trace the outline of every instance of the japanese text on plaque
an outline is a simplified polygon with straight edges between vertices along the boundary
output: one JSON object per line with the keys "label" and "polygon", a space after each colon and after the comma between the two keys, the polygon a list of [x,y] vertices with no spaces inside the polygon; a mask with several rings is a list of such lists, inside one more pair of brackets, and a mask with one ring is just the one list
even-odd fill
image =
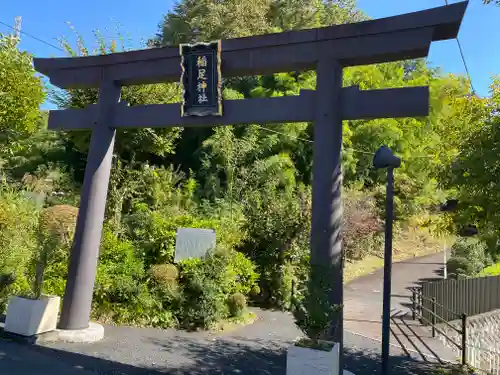
{"label": "japanese text on plaque", "polygon": [[182,69],[182,77],[181,81],[184,91],[181,112],[181,116],[189,116],[193,115],[198,116],[216,115],[218,116],[222,115],[221,81],[220,64],[220,42],[212,43],[201,43],[193,45],[181,45]]}

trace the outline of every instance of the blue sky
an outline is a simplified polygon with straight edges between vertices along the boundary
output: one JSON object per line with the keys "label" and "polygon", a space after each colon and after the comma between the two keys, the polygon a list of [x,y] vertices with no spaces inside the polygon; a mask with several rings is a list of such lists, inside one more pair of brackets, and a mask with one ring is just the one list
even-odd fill
{"label": "blue sky", "polygon": [[[73,34],[66,22],[71,23],[90,45],[94,42],[93,30],[99,29],[104,36],[111,38],[117,35],[117,25],[124,34],[130,47],[141,48],[141,42],[153,36],[162,17],[172,6],[173,0],[145,0],[141,2],[128,0],[88,0],[84,2],[72,2],[65,0],[25,0],[4,2],[0,16],[0,22],[13,25],[15,16],[22,16],[22,30],[41,39],[58,46],[57,38],[63,35],[71,38]],[[481,95],[487,95],[491,74],[500,74],[500,46],[495,36],[498,31],[495,21],[500,21],[500,7],[492,5],[484,6],[481,0],[471,0],[459,35],[475,89]],[[373,18],[380,18],[444,5],[445,0],[358,0],[358,6]],[[428,60],[435,66],[440,66],[444,71],[463,74],[465,70],[455,40],[433,43]],[[63,56],[63,52],[26,36],[22,36],[21,48],[30,52],[38,57]],[[5,33],[10,31],[7,27],[0,24],[0,31]]]}

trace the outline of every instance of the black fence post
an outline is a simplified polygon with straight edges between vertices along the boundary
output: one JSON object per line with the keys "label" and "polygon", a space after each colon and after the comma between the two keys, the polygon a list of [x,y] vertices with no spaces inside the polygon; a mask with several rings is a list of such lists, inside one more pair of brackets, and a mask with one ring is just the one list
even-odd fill
{"label": "black fence post", "polygon": [[[422,290],[417,288],[417,310],[420,317],[422,316]],[[421,324],[422,322],[422,318],[419,318],[420,322]]]}
{"label": "black fence post", "polygon": [[436,337],[436,331],[435,327],[436,323],[436,297],[432,297],[432,315],[431,319],[432,325],[432,336],[433,338]]}
{"label": "black fence post", "polygon": [[[424,294],[422,293],[422,289],[421,287],[418,291],[419,301],[419,308],[420,316],[424,317]],[[423,325],[424,322],[421,318],[420,321]]]}
{"label": "black fence post", "polygon": [[424,303],[423,297],[423,293],[421,287],[419,290],[419,305],[420,313],[422,316],[423,312],[423,301]]}
{"label": "black fence post", "polygon": [[461,319],[462,317],[462,365],[466,365],[467,363],[467,314],[463,313]]}
{"label": "black fence post", "polygon": [[415,320],[416,320],[416,315],[417,303],[416,298],[417,300],[417,295],[416,288],[412,288],[412,319]]}

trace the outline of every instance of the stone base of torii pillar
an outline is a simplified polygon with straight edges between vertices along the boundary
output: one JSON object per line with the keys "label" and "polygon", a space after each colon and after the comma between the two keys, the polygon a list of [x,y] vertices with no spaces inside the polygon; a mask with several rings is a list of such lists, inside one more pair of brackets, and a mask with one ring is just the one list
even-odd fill
{"label": "stone base of torii pillar", "polygon": [[52,332],[52,337],[54,341],[60,341],[76,343],[90,343],[99,341],[104,338],[104,327],[98,323],[90,322],[88,328],[72,330],[57,329],[57,330]]}

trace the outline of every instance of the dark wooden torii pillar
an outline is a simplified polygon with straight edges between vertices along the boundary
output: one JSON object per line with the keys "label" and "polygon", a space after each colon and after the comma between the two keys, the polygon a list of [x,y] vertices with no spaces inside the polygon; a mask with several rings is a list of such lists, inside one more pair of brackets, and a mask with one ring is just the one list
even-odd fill
{"label": "dark wooden torii pillar", "polygon": [[[424,116],[428,114],[429,87],[419,87],[363,91],[356,87],[342,88],[342,71],[343,67],[426,57],[432,41],[456,38],[468,2],[462,2],[451,5],[394,17],[336,26],[235,39],[222,41],[222,72],[225,77],[266,74],[316,69],[317,73],[317,90],[303,91],[297,96],[224,101],[224,115],[220,117],[181,117],[179,104],[126,106],[119,103],[120,87],[126,85],[178,81],[181,75],[179,48],[161,48],[75,58],[34,59],[35,69],[48,76],[52,84],[61,88],[100,88],[99,102],[84,109],[71,109],[50,111],[49,130],[66,130],[91,129],[92,134],[87,164],[60,323],[61,329],[82,329],[88,326],[116,129],[139,127],[205,126],[262,123],[314,122],[313,195],[311,245],[311,266],[326,266],[331,272],[333,288],[328,294],[332,303],[343,304],[342,249],[340,234],[342,214],[341,197],[341,166],[342,120]],[[333,339],[342,344],[343,325],[342,319]]]}

